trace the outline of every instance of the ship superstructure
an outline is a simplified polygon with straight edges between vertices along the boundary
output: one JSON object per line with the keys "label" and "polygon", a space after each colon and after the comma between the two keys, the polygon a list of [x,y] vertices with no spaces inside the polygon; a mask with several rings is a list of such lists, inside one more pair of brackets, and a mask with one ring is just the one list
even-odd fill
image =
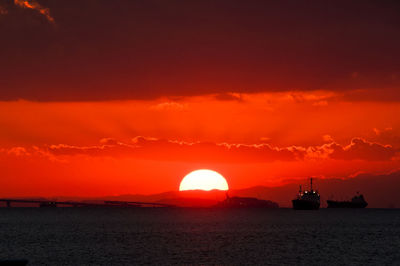
{"label": "ship superstructure", "polygon": [[300,186],[299,192],[296,199],[292,200],[293,208],[293,209],[298,210],[318,210],[320,206],[320,196],[318,192],[318,191],[313,189],[313,180],[314,179],[310,178],[310,188],[311,189],[302,191],[302,187]]}

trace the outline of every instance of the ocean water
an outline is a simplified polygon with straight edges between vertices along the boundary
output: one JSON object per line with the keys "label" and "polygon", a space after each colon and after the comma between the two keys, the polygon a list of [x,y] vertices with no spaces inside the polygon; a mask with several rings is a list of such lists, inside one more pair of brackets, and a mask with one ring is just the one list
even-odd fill
{"label": "ocean water", "polygon": [[392,209],[360,209],[356,210],[324,209],[317,211],[296,211],[289,209],[266,210],[258,209],[176,209],[148,208],[144,209],[78,208],[0,208],[0,259],[28,259],[30,265],[124,265],[147,264],[167,265],[171,264],[198,265],[355,265],[400,265],[400,210]]}

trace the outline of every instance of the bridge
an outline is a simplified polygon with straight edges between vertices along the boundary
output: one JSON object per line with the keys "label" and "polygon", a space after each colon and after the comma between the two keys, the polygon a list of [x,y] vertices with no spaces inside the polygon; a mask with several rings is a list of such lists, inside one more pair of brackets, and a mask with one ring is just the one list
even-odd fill
{"label": "bridge", "polygon": [[12,203],[20,203],[37,204],[41,207],[56,207],[61,205],[65,206],[76,207],[175,207],[174,205],[158,203],[146,202],[122,201],[106,201],[95,203],[88,202],[70,201],[43,200],[18,199],[14,199],[0,198],[0,202],[5,202],[7,207],[12,207]]}

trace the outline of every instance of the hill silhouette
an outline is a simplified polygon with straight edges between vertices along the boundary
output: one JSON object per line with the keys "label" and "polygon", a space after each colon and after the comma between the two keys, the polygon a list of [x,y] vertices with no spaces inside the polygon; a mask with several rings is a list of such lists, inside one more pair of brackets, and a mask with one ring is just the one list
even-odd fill
{"label": "hill silhouette", "polygon": [[[327,178],[323,179],[319,178],[314,179],[314,183],[321,195],[321,203],[322,207],[326,207],[326,200],[330,199],[343,200],[351,199],[358,191],[365,196],[370,208],[400,208],[400,194],[398,189],[400,186],[400,170],[392,173],[379,175],[365,173],[356,175],[352,178]],[[274,187],[257,186],[243,189],[236,189],[229,190],[229,196],[252,197],[265,200],[270,200],[276,202],[282,207],[291,207],[291,200],[296,196],[300,183],[304,189],[309,182],[306,178],[297,180],[291,180],[288,184],[280,186]],[[188,194],[183,196],[177,191],[172,191],[158,194],[148,195],[123,195],[111,198],[124,200],[133,199],[142,201],[163,202],[167,203],[180,200],[181,202],[186,198],[190,198]],[[208,199],[210,202],[216,199],[215,194],[198,192],[193,194],[193,198]],[[225,192],[220,192],[217,197],[219,201],[221,197],[225,197]]]}
{"label": "hill silhouette", "polygon": [[[389,174],[377,175],[364,173],[351,178],[344,179],[340,178],[325,178],[327,179],[315,178],[314,181],[315,187],[321,195],[321,207],[326,207],[326,200],[330,199],[341,200],[349,200],[358,192],[362,193],[368,203],[368,208],[400,208],[400,194],[398,190],[400,186],[400,170]],[[108,196],[92,198],[84,197],[66,197],[62,196],[50,198],[62,201],[72,200],[75,201],[100,202],[105,200],[116,201],[134,201],[163,203],[186,207],[206,207],[214,205],[226,198],[226,191],[221,191],[217,190],[207,191],[193,190],[195,191],[172,191],[161,193],[148,195],[134,194],[129,194],[114,196]],[[296,196],[299,184],[302,184],[304,189],[307,189],[308,179],[300,179],[298,180],[291,180],[288,184],[280,186],[274,187],[257,186],[243,189],[231,190],[228,193],[230,197],[252,197],[264,200],[270,200],[278,203],[280,207],[291,207],[291,200]]]}

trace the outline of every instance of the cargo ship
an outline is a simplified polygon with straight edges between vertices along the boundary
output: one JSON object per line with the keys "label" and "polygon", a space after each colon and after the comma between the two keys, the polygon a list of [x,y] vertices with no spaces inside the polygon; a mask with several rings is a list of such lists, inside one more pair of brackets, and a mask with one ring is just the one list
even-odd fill
{"label": "cargo ship", "polygon": [[292,200],[293,208],[293,209],[298,210],[318,210],[320,206],[320,196],[318,192],[319,191],[313,190],[313,183],[312,185],[313,180],[314,179],[310,178],[310,190],[308,190],[302,191],[302,189],[301,184],[298,195],[296,199]]}
{"label": "cargo ship", "polygon": [[328,208],[363,208],[367,207],[368,203],[365,200],[362,194],[359,195],[357,192],[357,195],[352,198],[351,201],[341,201],[327,200]]}

